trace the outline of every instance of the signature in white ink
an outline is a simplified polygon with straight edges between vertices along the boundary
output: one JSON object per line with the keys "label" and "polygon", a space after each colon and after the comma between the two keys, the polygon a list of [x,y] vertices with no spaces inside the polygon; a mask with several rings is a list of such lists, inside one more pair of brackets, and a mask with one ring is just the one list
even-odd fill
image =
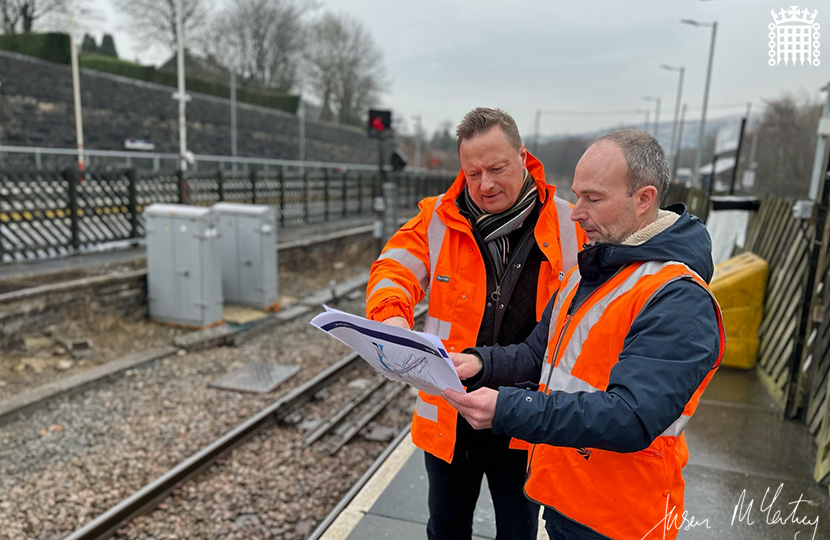
{"label": "signature in white ink", "polygon": [[[811,501],[803,498],[803,493],[799,495],[798,499],[790,502],[785,505],[792,507],[789,513],[785,515],[780,509],[774,509],[785,484],[781,483],[775,493],[767,503],[771,488],[767,488],[757,510],[763,517],[762,523],[769,525],[786,525],[791,524],[814,527],[811,540],[815,540],[819,521],[819,515],[811,518],[803,513],[799,514],[799,507],[802,503],[815,504]],[[746,499],[746,488],[741,493],[733,511],[731,526],[742,523],[751,526],[756,523],[753,514],[754,499],[750,499],[747,504]],[[799,531],[794,534],[794,540],[798,540]],[[779,503],[780,507],[784,503]]]}
{"label": "signature in white ink", "polygon": [[673,529],[680,530],[689,530],[696,527],[703,526],[708,529],[711,528],[708,519],[699,520],[685,511],[681,514],[676,514],[676,506],[668,508],[668,496],[666,499],[666,507],[663,519],[644,535],[641,540],[644,540],[657,530],[662,530],[662,538],[665,540],[667,532]]}

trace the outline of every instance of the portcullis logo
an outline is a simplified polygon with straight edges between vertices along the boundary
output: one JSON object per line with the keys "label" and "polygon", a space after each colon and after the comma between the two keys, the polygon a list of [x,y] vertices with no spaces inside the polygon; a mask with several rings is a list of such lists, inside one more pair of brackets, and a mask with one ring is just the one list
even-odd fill
{"label": "portcullis logo", "polygon": [[772,17],[774,22],[769,24],[769,59],[768,64],[772,66],[796,64],[818,67],[820,65],[819,54],[820,25],[816,21],[818,10],[811,11],[807,9],[799,10],[798,6],[791,6],[789,10],[771,11]]}

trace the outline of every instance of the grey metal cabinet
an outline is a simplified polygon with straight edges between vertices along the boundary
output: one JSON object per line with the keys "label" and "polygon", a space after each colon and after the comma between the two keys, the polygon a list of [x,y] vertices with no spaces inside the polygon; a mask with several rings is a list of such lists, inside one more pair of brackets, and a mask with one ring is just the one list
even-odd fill
{"label": "grey metal cabinet", "polygon": [[234,303],[262,309],[267,309],[275,306],[278,298],[277,241],[277,216],[275,210],[269,206],[261,205],[226,203],[215,203],[212,208],[218,219],[219,241],[221,256],[222,280],[223,295],[227,303]]}
{"label": "grey metal cabinet", "polygon": [[221,321],[223,301],[216,217],[209,208],[183,205],[157,203],[149,206],[144,210],[146,235],[148,299],[150,317],[155,320],[193,327],[204,327]]}

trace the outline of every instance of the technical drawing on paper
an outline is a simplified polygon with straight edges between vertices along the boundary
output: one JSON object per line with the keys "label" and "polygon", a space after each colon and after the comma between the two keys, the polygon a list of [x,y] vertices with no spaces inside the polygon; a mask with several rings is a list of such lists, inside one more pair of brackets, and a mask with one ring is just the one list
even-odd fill
{"label": "technical drawing on paper", "polygon": [[430,365],[426,357],[421,354],[415,354],[411,352],[406,352],[396,361],[391,360],[384,350],[383,345],[372,341],[379,362],[383,369],[400,380],[410,385],[415,386],[419,384],[427,385],[437,389],[437,382],[430,372]]}

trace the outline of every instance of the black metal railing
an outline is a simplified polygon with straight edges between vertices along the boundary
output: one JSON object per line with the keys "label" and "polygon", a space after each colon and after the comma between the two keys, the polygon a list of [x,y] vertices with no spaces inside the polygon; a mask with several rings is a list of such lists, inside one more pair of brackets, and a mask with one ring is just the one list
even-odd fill
{"label": "black metal railing", "polygon": [[[145,236],[143,209],[153,203],[177,203],[208,206],[220,201],[269,205],[279,210],[280,226],[305,225],[372,213],[372,197],[379,193],[379,173],[324,170],[307,170],[300,172],[270,171],[152,172],[132,169],[117,171],[88,171],[82,174],[71,170],[0,170],[0,263],[55,257],[89,249],[103,244],[136,240]],[[442,193],[453,179],[446,175],[387,173],[386,180],[398,183],[401,208],[413,208],[422,197]]]}

